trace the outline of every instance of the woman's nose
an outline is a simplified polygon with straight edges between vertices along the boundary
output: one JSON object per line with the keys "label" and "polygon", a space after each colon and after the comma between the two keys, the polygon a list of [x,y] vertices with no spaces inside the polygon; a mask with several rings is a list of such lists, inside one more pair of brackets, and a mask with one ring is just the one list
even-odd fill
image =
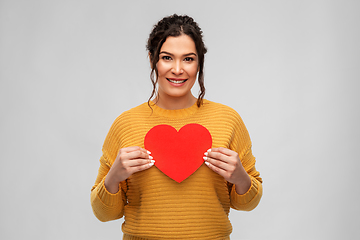
{"label": "woman's nose", "polygon": [[172,69],[172,73],[176,75],[179,75],[183,73],[183,70],[182,65],[180,61],[175,61],[173,66]]}

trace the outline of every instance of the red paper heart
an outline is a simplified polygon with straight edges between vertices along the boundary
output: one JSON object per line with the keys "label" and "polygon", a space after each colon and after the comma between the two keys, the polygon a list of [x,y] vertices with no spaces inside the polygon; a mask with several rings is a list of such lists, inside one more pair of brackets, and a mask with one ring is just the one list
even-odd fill
{"label": "red paper heart", "polygon": [[150,151],[155,161],[155,166],[165,174],[174,180],[179,183],[184,180],[197,170],[202,165],[204,153],[212,146],[212,138],[210,133],[204,126],[197,124],[187,124],[178,131],[170,125],[158,125],[149,130],[145,137],[144,142],[145,148]]}

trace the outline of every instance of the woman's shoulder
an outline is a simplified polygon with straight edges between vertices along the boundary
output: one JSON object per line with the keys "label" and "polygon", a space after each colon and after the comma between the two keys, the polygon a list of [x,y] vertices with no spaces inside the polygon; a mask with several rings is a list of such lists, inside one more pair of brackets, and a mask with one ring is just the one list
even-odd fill
{"label": "woman's shoulder", "polygon": [[136,119],[139,119],[147,115],[151,115],[151,111],[146,102],[137,106],[127,110],[118,115],[114,121],[113,125],[125,124],[125,125],[130,123],[136,121]]}
{"label": "woman's shoulder", "polygon": [[213,121],[218,124],[221,124],[222,127],[232,129],[241,135],[243,138],[250,139],[247,129],[242,119],[237,111],[231,107],[224,104],[214,102],[207,100],[205,101],[204,102],[204,109],[208,108],[207,116],[208,115],[210,115],[212,120]]}
{"label": "woman's shoulder", "polygon": [[221,115],[226,114],[227,117],[241,118],[238,112],[234,109],[231,107],[221,103],[215,102],[205,99],[203,101],[203,106],[205,110],[209,111],[214,114],[217,114]]}
{"label": "woman's shoulder", "polygon": [[147,103],[143,103],[137,106],[127,110],[121,113],[117,118],[118,119],[127,118],[137,116],[139,115],[151,113],[151,111]]}

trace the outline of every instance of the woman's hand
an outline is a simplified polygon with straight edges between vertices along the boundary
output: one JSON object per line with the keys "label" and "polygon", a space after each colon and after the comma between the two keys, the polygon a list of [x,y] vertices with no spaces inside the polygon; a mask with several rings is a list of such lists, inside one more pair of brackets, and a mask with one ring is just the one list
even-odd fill
{"label": "woman's hand", "polygon": [[249,176],[242,165],[238,153],[235,152],[229,149],[220,147],[221,148],[213,148],[208,150],[204,155],[205,164],[212,170],[220,175],[224,177],[224,179],[231,183],[235,184],[236,192],[241,195],[246,193],[249,189],[251,185],[251,180]]}
{"label": "woman's hand", "polygon": [[114,194],[119,191],[119,183],[127,178],[134,173],[145,170],[153,166],[155,161],[153,159],[150,155],[150,152],[142,148],[134,146],[135,147],[129,147],[120,149],[117,156],[106,177],[104,183],[106,188],[109,192]]}

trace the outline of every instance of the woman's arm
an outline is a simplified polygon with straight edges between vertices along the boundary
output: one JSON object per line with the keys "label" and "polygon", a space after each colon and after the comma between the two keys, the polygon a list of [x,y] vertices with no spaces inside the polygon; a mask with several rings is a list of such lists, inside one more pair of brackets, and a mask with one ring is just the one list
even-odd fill
{"label": "woman's arm", "polygon": [[142,148],[134,146],[135,147],[129,147],[120,149],[115,160],[106,177],[104,183],[106,188],[110,193],[114,194],[119,191],[119,183],[127,179],[131,175],[136,172],[142,171],[147,169],[154,165],[154,161],[155,162],[148,151]]}
{"label": "woman's arm", "polygon": [[[121,190],[114,194],[110,193],[106,188],[104,182],[107,175],[110,169],[110,165],[103,155],[100,160],[100,166],[98,172],[97,178],[94,185],[91,190],[91,204],[94,214],[100,221],[104,222],[113,220],[121,218],[123,215],[123,208],[126,203],[126,193]],[[126,186],[125,180],[122,184]]]}
{"label": "woman's arm", "polygon": [[125,189],[127,189],[125,180],[131,175],[136,172],[145,170],[149,168],[154,164],[154,160],[145,149],[138,147],[129,147],[120,149],[113,164],[109,163],[104,156],[100,159],[100,166],[97,179],[91,193],[91,202],[94,214],[101,221],[108,221],[118,219],[123,216],[123,208],[127,201]]}
{"label": "woman's arm", "polygon": [[250,211],[254,209],[259,203],[261,199],[262,195],[262,178],[260,177],[260,173],[256,170],[255,165],[255,158],[252,153],[251,148],[249,148],[241,157],[240,155],[241,162],[251,181],[250,187],[247,192],[241,194],[238,192],[235,183],[230,189],[230,196],[231,204],[232,208],[239,210]]}
{"label": "woman's arm", "polygon": [[260,201],[262,194],[262,179],[259,172],[255,169],[255,158],[252,153],[251,148],[252,145],[250,137],[245,125],[237,112],[232,109],[228,109],[227,112],[229,113],[223,121],[227,121],[227,125],[231,126],[233,134],[229,140],[229,146],[226,148],[213,148],[206,153],[205,162],[209,167],[211,169],[225,178],[228,182],[231,207],[235,209],[249,211],[255,208]]}
{"label": "woman's arm", "polygon": [[235,209],[249,211],[255,208],[258,204],[262,195],[262,180],[255,168],[255,160],[250,150],[243,156],[241,160],[237,152],[224,148],[212,148],[205,153],[204,161],[207,166],[215,172],[224,177],[224,179],[228,181],[230,189],[230,194],[231,206]]}
{"label": "woman's arm", "polygon": [[241,195],[246,193],[250,189],[251,185],[251,180],[248,174],[244,168],[237,153],[229,149],[224,148],[220,147],[221,148],[216,148],[210,149],[203,155],[205,155],[204,159],[207,166],[215,172],[222,176],[230,183],[235,184],[235,188],[237,193]]}

